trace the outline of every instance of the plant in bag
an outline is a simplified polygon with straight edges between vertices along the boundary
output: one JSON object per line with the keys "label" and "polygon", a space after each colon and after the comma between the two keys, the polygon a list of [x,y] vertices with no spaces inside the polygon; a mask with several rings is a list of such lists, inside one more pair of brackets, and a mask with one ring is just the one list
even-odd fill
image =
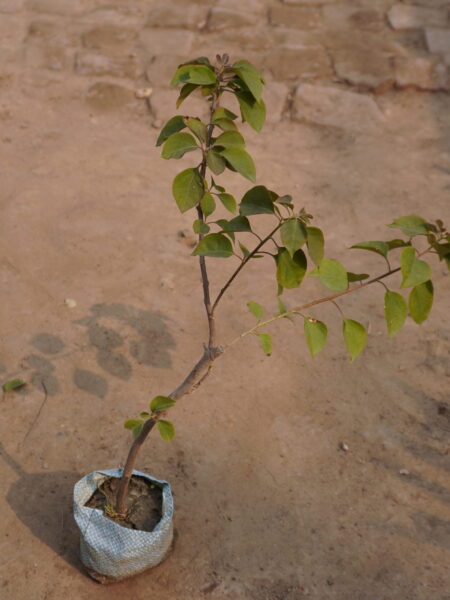
{"label": "plant in bag", "polygon": [[[256,168],[238,124],[238,115],[220,104],[224,93],[233,95],[242,121],[258,132],[264,125],[266,108],[263,99],[264,79],[246,59],[231,63],[227,55],[217,56],[215,64],[203,57],[187,62],[178,68],[171,82],[173,86],[181,86],[177,102],[177,109],[191,93],[201,93],[209,107],[209,117],[204,123],[199,117],[176,115],[164,125],[157,140],[164,159],[181,159],[186,153],[195,153],[198,159],[197,165],[180,170],[172,182],[172,193],[179,211],[193,213],[192,226],[199,239],[191,255],[198,257],[203,289],[203,298],[209,334],[203,352],[183,381],[171,393],[155,395],[142,413],[124,423],[134,438],[124,468],[113,472],[97,472],[85,478],[76,491],[76,512],[82,533],[92,531],[91,538],[82,540],[82,559],[91,570],[116,580],[158,563],[169,549],[172,534],[171,519],[173,508],[168,483],[149,479],[162,496],[162,511],[159,522],[151,532],[125,529],[129,525],[131,508],[128,498],[131,481],[148,477],[133,470],[138,454],[149,433],[156,428],[164,440],[172,440],[175,428],[167,416],[181,398],[197,389],[209,374],[215,361],[246,336],[254,336],[265,354],[272,354],[271,323],[283,319],[297,320],[303,329],[307,347],[314,358],[327,343],[328,326],[322,321],[310,315],[310,309],[324,303],[336,304],[339,299],[378,283],[385,286],[384,307],[388,336],[393,337],[399,332],[408,315],[419,325],[428,317],[433,301],[432,267],[423,258],[433,253],[450,267],[450,237],[441,221],[430,222],[421,217],[413,215],[396,218],[389,226],[403,237],[355,243],[350,248],[376,253],[384,264],[384,269],[376,275],[349,272],[342,263],[326,254],[323,231],[312,223],[314,217],[304,208],[297,208],[291,196],[256,183]],[[267,260],[267,268],[273,271],[278,310],[272,314],[252,298],[247,304],[253,323],[237,337],[229,341],[217,340],[216,317],[218,307],[243,270],[257,259]],[[340,309],[343,342],[350,359],[355,360],[365,348],[367,333],[364,325],[347,315]],[[326,290],[322,296],[300,304],[287,305],[282,292],[300,287],[307,277],[316,277]],[[217,291],[211,292],[208,277],[208,266],[217,259],[235,260],[235,268]],[[226,177],[230,171],[241,175],[254,184],[238,201],[225,187]],[[103,487],[103,512],[84,505],[101,483]],[[93,519],[106,530],[106,537],[95,547],[100,532],[91,528]],[[272,218],[272,225],[261,231],[260,214]],[[147,554],[142,560],[132,548],[133,544],[147,548]],[[125,559],[116,559],[115,545],[125,550]],[[389,283],[399,284],[402,293],[388,288]],[[119,541],[122,528],[130,537],[124,542]],[[248,245],[249,237],[254,238],[254,244]]]}

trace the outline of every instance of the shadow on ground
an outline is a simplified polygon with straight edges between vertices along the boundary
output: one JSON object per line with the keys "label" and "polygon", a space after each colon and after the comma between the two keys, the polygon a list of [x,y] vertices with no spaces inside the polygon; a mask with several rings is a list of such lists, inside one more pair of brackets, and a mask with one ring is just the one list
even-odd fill
{"label": "shadow on ground", "polygon": [[[79,352],[81,357],[72,374],[72,380],[77,388],[100,398],[104,398],[108,392],[108,375],[124,381],[130,380],[136,364],[151,367],[169,369],[172,365],[171,352],[176,345],[167,325],[168,319],[159,312],[151,311],[120,303],[107,304],[103,303],[93,305],[88,316],[74,322],[86,328],[87,340],[81,347],[71,348],[58,336],[47,332],[42,332],[33,336],[30,343],[32,351],[24,357],[22,364],[31,371],[26,380],[34,387],[48,396],[54,396],[59,392],[60,386],[56,373],[56,362]],[[82,358],[86,352],[94,350],[100,373],[82,367]]]}
{"label": "shadow on ground", "polygon": [[18,518],[30,531],[34,536],[42,541],[71,566],[83,572],[83,568],[77,552],[79,536],[72,515],[72,493],[73,485],[80,479],[80,475],[72,472],[62,471],[43,473],[28,473],[8,454],[0,442],[0,455],[2,459],[19,477],[10,487],[6,495],[6,500]]}

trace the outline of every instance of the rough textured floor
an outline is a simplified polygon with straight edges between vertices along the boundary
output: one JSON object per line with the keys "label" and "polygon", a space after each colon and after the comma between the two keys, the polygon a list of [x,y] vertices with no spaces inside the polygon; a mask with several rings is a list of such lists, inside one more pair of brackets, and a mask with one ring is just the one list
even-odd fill
{"label": "rough textured floor", "polygon": [[[361,359],[350,365],[343,349],[339,311],[329,305],[311,314],[328,322],[331,340],[321,356],[310,359],[299,322],[274,325],[274,355],[264,358],[255,339],[247,339],[219,361],[203,387],[172,411],[177,437],[169,444],[152,434],[137,467],[172,482],[175,496],[177,541],[169,558],[156,569],[106,589],[88,579],[78,559],[78,537],[71,516],[72,483],[88,471],[122,465],[130,439],[121,423],[145,409],[150,398],[174,389],[201,353],[206,332],[197,262],[192,256],[191,213],[180,215],[170,195],[171,180],[181,168],[175,161],[164,161],[154,146],[159,127],[175,110],[176,92],[167,85],[175,65],[193,56],[222,52],[254,61],[265,73],[270,121],[261,134],[245,131],[261,184],[294,196],[297,205],[306,207],[327,235],[327,255],[344,261],[350,271],[380,273],[385,265],[377,256],[345,249],[355,242],[392,236],[385,224],[406,213],[450,222],[450,100],[449,91],[450,35],[447,0],[335,2],[331,0],[235,1],[0,0],[0,152],[2,168],[0,238],[0,373],[2,381],[21,376],[28,382],[24,391],[2,396],[0,473],[5,497],[0,501],[0,596],[6,600],[117,599],[202,600],[450,600],[450,528],[449,277],[442,263],[433,262],[436,302],[430,319],[420,327],[409,321],[394,341],[387,338],[383,315],[383,287],[372,288],[341,301],[342,311],[371,328],[367,347]],[[228,341],[253,323],[245,305],[251,299],[276,312],[273,266],[266,259],[251,267],[231,289],[218,314],[219,340]],[[318,283],[312,280],[286,297],[290,303],[323,295]],[[232,263],[211,261],[211,284],[217,290]],[[227,186],[239,196],[247,188],[241,178],[231,173]],[[153,88],[148,101],[135,98],[135,89]],[[192,99],[183,111],[197,114],[200,101]]]}

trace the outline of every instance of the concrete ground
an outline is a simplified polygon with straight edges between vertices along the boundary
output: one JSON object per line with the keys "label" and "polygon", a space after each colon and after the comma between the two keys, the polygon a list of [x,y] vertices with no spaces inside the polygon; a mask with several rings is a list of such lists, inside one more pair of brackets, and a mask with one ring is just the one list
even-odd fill
{"label": "concrete ground", "polygon": [[[266,75],[269,122],[259,135],[243,127],[261,184],[293,196],[298,207],[305,206],[326,234],[328,256],[342,260],[351,271],[381,273],[385,265],[375,254],[345,250],[361,240],[390,239],[392,232],[384,226],[400,215],[415,214],[450,222],[449,0],[388,1],[276,0],[223,1],[0,0],[0,148],[2,168],[0,238],[0,373],[2,382],[18,376],[28,382],[24,390],[2,396],[0,584],[4,600],[98,599],[221,600],[450,600],[450,523],[449,278],[443,263],[432,261],[436,298],[430,319],[420,327],[409,320],[395,339],[388,339],[383,319],[383,286],[373,287],[339,302],[346,316],[359,320],[370,330],[367,348],[356,363],[349,363],[342,343],[340,313],[331,305],[311,312],[329,324],[330,338],[326,350],[313,361],[307,351],[300,322],[273,325],[274,355],[264,358],[255,340],[248,338],[217,362],[206,383],[172,411],[177,436],[170,445],[152,434],[137,467],[173,483],[177,541],[168,559],[157,568],[113,586],[101,587],[86,576],[78,557],[78,537],[71,515],[72,485],[83,473],[122,465],[130,439],[122,423],[146,408],[149,398],[174,389],[201,353],[206,331],[197,261],[192,253],[191,213],[179,214],[169,190],[180,163],[163,160],[154,144],[161,124],[175,112],[176,92],[167,85],[176,64],[194,56],[224,52],[254,61]],[[245,305],[251,299],[276,312],[273,266],[266,258],[249,267],[224,300],[217,317],[221,344],[253,324]],[[285,297],[288,305],[321,296],[325,291],[312,279]],[[221,259],[209,261],[212,288],[216,290],[234,265]],[[240,177],[231,173],[226,186],[239,197],[248,188]],[[191,99],[182,111],[197,115],[199,100]],[[153,89],[148,100],[137,99],[135,90]]]}

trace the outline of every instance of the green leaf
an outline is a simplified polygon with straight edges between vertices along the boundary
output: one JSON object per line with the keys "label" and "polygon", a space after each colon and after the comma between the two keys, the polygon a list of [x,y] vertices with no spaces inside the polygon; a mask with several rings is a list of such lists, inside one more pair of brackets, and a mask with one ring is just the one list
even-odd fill
{"label": "green leaf", "polygon": [[258,303],[251,301],[247,302],[247,306],[249,310],[258,320],[262,319],[264,314],[264,310],[262,306]]}
{"label": "green leaf", "polygon": [[138,425],[143,423],[142,419],[129,419],[131,420],[128,420],[124,423],[124,427],[127,429],[132,430]]}
{"label": "green leaf", "polygon": [[171,441],[175,434],[175,430],[173,424],[169,421],[161,419],[157,421],[157,427],[159,432],[161,436],[164,441]]}
{"label": "green leaf", "polygon": [[407,247],[401,252],[400,262],[403,279],[400,287],[404,288],[412,286],[416,286],[423,283],[431,278],[431,268],[426,262],[416,258],[415,249],[412,247]]}
{"label": "green leaf", "polygon": [[206,236],[201,240],[193,251],[192,255],[200,255],[213,257],[226,258],[232,256],[233,250],[230,240],[224,235],[220,233],[214,233]]}
{"label": "green leaf", "polygon": [[416,235],[427,235],[431,228],[430,224],[426,222],[423,218],[416,216],[412,215],[410,216],[401,217],[393,221],[393,223],[389,224],[388,227],[400,229],[404,234],[410,237]]}
{"label": "green leaf", "polygon": [[318,277],[322,284],[332,291],[345,291],[348,287],[348,278],[347,273],[343,265],[339,261],[332,259],[324,259],[318,267]]}
{"label": "green leaf", "polygon": [[156,413],[167,410],[175,405],[175,401],[171,398],[159,395],[153,398],[150,404],[150,410],[154,413]]}
{"label": "green leaf", "polygon": [[194,233],[199,234],[205,234],[209,233],[210,229],[210,226],[205,223],[201,220],[200,219],[196,219],[193,224],[193,229]]}
{"label": "green leaf", "polygon": [[215,211],[216,205],[214,198],[211,193],[207,192],[206,192],[202,198],[200,202],[200,205],[204,215],[207,217],[213,213]]}
{"label": "green leaf", "polygon": [[186,127],[183,116],[178,115],[173,117],[165,124],[160,133],[155,146],[160,146],[163,142],[173,134],[180,131]]}
{"label": "green leaf", "polygon": [[303,222],[296,218],[290,218],[285,220],[281,227],[280,232],[282,242],[289,252],[291,256],[305,243],[307,236],[306,228]]}
{"label": "green leaf", "polygon": [[409,298],[409,309],[411,316],[416,323],[419,324],[423,323],[428,317],[433,303],[433,285],[431,279],[414,287],[411,292]]}
{"label": "green leaf", "polygon": [[347,272],[347,276],[348,280],[349,283],[361,281],[368,279],[371,275],[363,273],[362,274],[358,274],[350,272]]}
{"label": "green leaf", "polygon": [[224,187],[217,184],[211,176],[211,187],[218,191],[222,193],[225,192],[225,188]]}
{"label": "green leaf", "polygon": [[276,202],[290,207],[293,207],[293,200],[291,195],[285,195],[278,198],[277,198]]}
{"label": "green leaf", "polygon": [[202,178],[200,176],[197,169],[190,168],[183,171],[176,176],[173,182],[172,190],[175,200],[180,211],[184,212],[197,205],[200,201],[204,194],[204,190]]}
{"label": "green leaf", "polygon": [[207,65],[211,65],[210,61],[208,57],[201,56],[194,59],[187,61],[181,65],[179,66],[191,65],[202,64]]}
{"label": "green leaf", "polygon": [[286,248],[280,248],[276,257],[277,271],[277,280],[280,285],[286,288],[297,288],[301,283],[305,274],[307,266],[306,256],[302,250],[297,250],[292,258]]}
{"label": "green leaf", "polygon": [[381,241],[369,241],[367,242],[362,242],[351,246],[351,249],[363,249],[374,252],[386,258],[389,250],[389,246],[388,243]]}
{"label": "green leaf", "polygon": [[143,411],[145,412],[141,412],[139,416],[144,419],[144,418],[146,419],[150,417],[151,416],[149,412]]}
{"label": "green leaf", "polygon": [[125,422],[124,427],[132,432],[134,438],[137,438],[141,432],[142,428],[144,424],[144,421],[140,419],[130,419]]}
{"label": "green leaf", "polygon": [[227,148],[221,151],[220,153],[234,169],[246,178],[253,182],[256,180],[256,169],[252,158],[244,149],[232,147],[234,148]]}
{"label": "green leaf", "polygon": [[24,380],[20,379],[14,379],[4,383],[2,387],[4,392],[8,392],[22,387],[27,384]]}
{"label": "green leaf", "polygon": [[434,243],[433,245],[433,249],[437,252],[440,261],[445,260],[449,261],[448,260],[450,256],[450,242],[443,242],[439,243]]}
{"label": "green leaf", "polygon": [[200,119],[191,117],[187,117],[185,120],[186,125],[194,134],[201,142],[205,142],[207,135],[207,127]]}
{"label": "green leaf", "polygon": [[236,125],[235,124],[231,119],[221,118],[223,119],[218,119],[213,123],[217,126],[224,131],[236,131],[237,129]]}
{"label": "green leaf", "polygon": [[228,221],[225,219],[221,219],[217,221],[217,222],[225,232],[250,232],[251,228],[249,220],[243,216],[238,216]]}
{"label": "green leaf", "polygon": [[230,119],[232,120],[237,119],[237,115],[235,114],[231,111],[221,106],[220,106],[215,109],[215,110],[212,117],[212,123],[214,123],[215,124],[218,119]]}
{"label": "green leaf", "polygon": [[323,259],[324,253],[324,237],[322,232],[319,228],[313,227],[307,227],[307,245],[309,254],[311,258],[316,265],[319,265]]}
{"label": "green leaf", "polygon": [[213,150],[208,150],[206,157],[207,164],[209,168],[214,174],[219,175],[225,170],[226,166],[226,162],[224,158],[217,152]]}
{"label": "green leaf", "polygon": [[264,186],[255,186],[245,193],[240,204],[240,215],[249,216],[257,214],[274,214],[274,194]]}
{"label": "green leaf", "polygon": [[404,240],[396,238],[385,243],[388,245],[389,251],[394,249],[411,245],[410,242],[405,242]]}
{"label": "green leaf", "polygon": [[227,210],[233,214],[237,214],[237,204],[235,199],[231,194],[225,193],[220,193],[218,196],[223,205]]}
{"label": "green leaf", "polygon": [[344,341],[352,361],[362,352],[366,344],[367,336],[364,326],[359,322],[349,319],[343,319],[343,331]]}
{"label": "green leaf", "polygon": [[222,146],[226,148],[232,147],[236,147],[243,148],[245,145],[245,141],[242,135],[237,131],[225,131],[216,138],[214,142],[214,146]]}
{"label": "green leaf", "polygon": [[210,85],[218,83],[214,70],[210,67],[206,65],[185,65],[178,68],[174,76],[171,81],[171,85],[175,86],[181,83],[188,83],[200,85]]}
{"label": "green leaf", "polygon": [[407,305],[403,296],[396,292],[386,291],[384,298],[384,309],[388,332],[389,337],[394,337],[404,324],[407,316]]}
{"label": "green leaf", "polygon": [[248,257],[250,255],[250,251],[247,249],[245,245],[244,246],[241,242],[237,242],[239,243],[239,246],[243,255],[244,259]]}
{"label": "green leaf", "polygon": [[198,149],[197,143],[191,134],[183,132],[178,132],[171,135],[165,142],[162,151],[162,157],[165,159],[173,158],[178,159],[182,157],[186,153]]}
{"label": "green leaf", "polygon": [[271,335],[263,333],[259,333],[261,334],[256,334],[259,339],[261,347],[266,355],[269,356],[272,354],[272,340]]}
{"label": "green leaf", "polygon": [[184,100],[194,91],[199,87],[199,86],[195,84],[187,83],[181,88],[179,96],[176,102],[176,108],[178,109],[181,105]]}
{"label": "green leaf", "polygon": [[233,64],[232,71],[238,75],[240,79],[244,82],[255,99],[260,102],[264,83],[261,75],[255,67],[249,62],[244,60],[240,60]]}
{"label": "green leaf", "polygon": [[309,318],[304,318],[304,331],[307,344],[310,352],[313,357],[317,355],[323,348],[327,340],[328,329],[324,323],[315,319]]}
{"label": "green leaf", "polygon": [[261,131],[265,121],[266,113],[266,108],[263,100],[258,101],[248,92],[241,91],[235,93],[239,103],[242,118],[243,122],[247,122],[257,132]]}

